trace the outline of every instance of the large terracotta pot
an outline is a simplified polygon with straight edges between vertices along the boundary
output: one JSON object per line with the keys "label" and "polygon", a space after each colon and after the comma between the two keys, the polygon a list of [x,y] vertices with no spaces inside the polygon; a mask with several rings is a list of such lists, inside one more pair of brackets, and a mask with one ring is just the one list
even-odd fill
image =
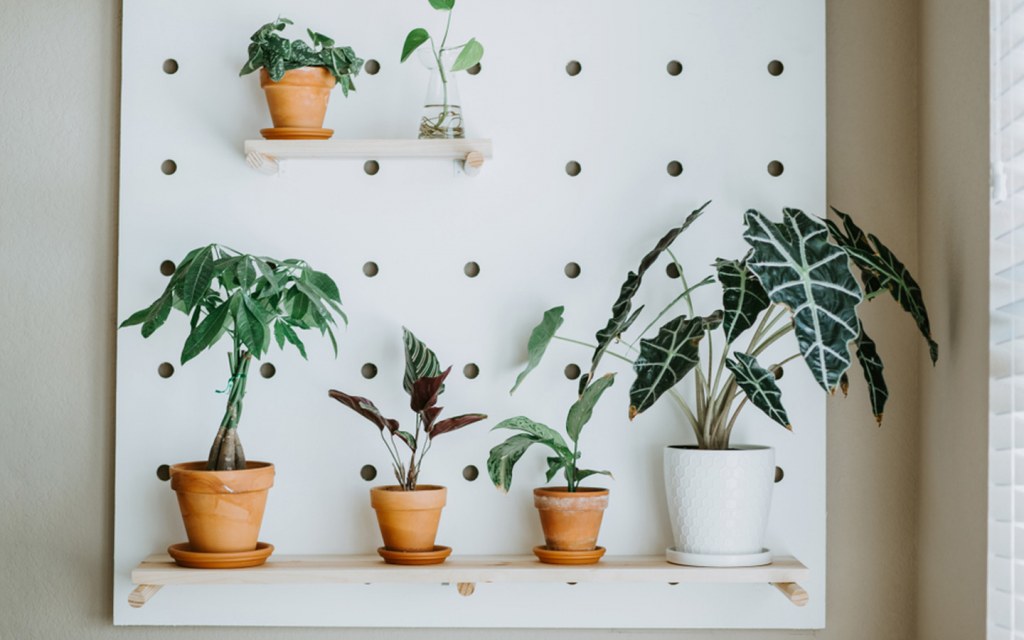
{"label": "large terracotta pot", "polygon": [[534,501],[539,513],[547,549],[554,551],[591,551],[595,549],[604,511],[608,504],[609,490],[597,488],[577,488],[577,492],[569,492],[567,487],[534,488]]}
{"label": "large terracotta pot", "polygon": [[317,129],[322,128],[331,91],[337,82],[332,74],[324,67],[305,67],[287,71],[280,81],[273,82],[265,68],[260,68],[260,85],[264,89],[274,128],[296,128]]}
{"label": "large terracotta pot", "polygon": [[382,486],[372,488],[370,492],[371,504],[376,513],[385,548],[392,551],[413,552],[428,552],[434,550],[436,536],[442,509],[446,505],[446,487],[433,485],[419,485],[414,491],[404,491],[398,486]]}
{"label": "large terracotta pot", "polygon": [[191,550],[199,552],[232,552],[251,551],[256,549],[269,487],[273,485],[274,467],[271,463],[248,461],[246,470],[222,471],[206,471],[206,461],[175,464],[170,467],[171,488],[177,493],[178,501]]}

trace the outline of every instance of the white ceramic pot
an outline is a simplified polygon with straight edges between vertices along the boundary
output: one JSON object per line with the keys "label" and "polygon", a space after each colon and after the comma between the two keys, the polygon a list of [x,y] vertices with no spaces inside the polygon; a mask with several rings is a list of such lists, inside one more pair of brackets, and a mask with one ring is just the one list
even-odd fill
{"label": "white ceramic pot", "polygon": [[761,446],[738,446],[728,450],[701,450],[694,447],[671,446],[666,448],[664,456],[664,472],[669,513],[675,546],[667,550],[667,559],[673,563],[703,566],[751,566],[771,563],[771,554],[764,547],[764,536],[769,514],[775,472],[774,449]]}

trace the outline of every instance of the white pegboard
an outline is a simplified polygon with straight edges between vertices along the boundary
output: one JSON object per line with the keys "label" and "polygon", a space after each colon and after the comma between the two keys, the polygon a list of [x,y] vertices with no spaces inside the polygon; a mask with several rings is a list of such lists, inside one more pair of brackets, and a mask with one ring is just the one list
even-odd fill
{"label": "white pegboard", "polygon": [[[487,48],[479,76],[458,75],[468,136],[494,139],[495,156],[475,178],[457,175],[449,160],[381,160],[377,176],[365,175],[362,160],[286,161],[281,174],[269,178],[247,168],[241,149],[270,120],[255,76],[237,78],[250,33],[282,11],[281,4],[264,0],[218,2],[127,0],[124,5],[118,318],[151,302],[166,284],[158,266],[210,241],[272,256],[305,258],[337,279],[352,324],[340,335],[341,356],[333,360],[328,342],[309,336],[310,363],[291,352],[270,354],[277,376],[251,379],[240,433],[250,458],[275,461],[277,473],[261,535],[282,553],[371,553],[380,543],[360,467],[389,464],[373,427],[326,397],[331,387],[371,397],[389,416],[410,420],[402,385],[401,325],[410,327],[456,370],[443,400],[450,412],[483,411],[493,418],[437,442],[421,479],[450,487],[438,539],[459,554],[525,553],[541,539],[530,490],[541,484],[544,456],[533,450],[519,463],[510,495],[461,477],[467,463],[483,468],[488,450],[503,437],[486,429],[503,418],[522,413],[557,427],[576,394],[562,367],[589,361],[589,351],[559,342],[513,398],[507,392],[525,360],[525,339],[545,308],[566,304],[565,334],[588,340],[605,322],[622,280],[661,234],[708,198],[710,211],[673,247],[691,275],[709,273],[713,258],[742,256],[742,212],[752,206],[776,216],[785,204],[823,213],[825,180],[824,4],[818,0],[642,0],[627,4],[585,0],[458,3],[453,23],[455,38],[477,37]],[[768,537],[773,552],[795,555],[812,570],[807,608],[795,608],[767,585],[487,585],[469,599],[437,586],[170,586],[143,609],[129,609],[130,571],[143,557],[185,538],[172,491],[153,474],[159,464],[204,458],[222,411],[227,364],[219,346],[163,379],[156,374],[160,362],[176,363],[188,322],[179,314],[147,341],[130,329],[118,335],[114,622],[123,625],[205,625],[684,628],[689,627],[822,628],[825,620],[825,398],[803,367],[790,367],[782,386],[795,431],[789,434],[752,409],[743,413],[733,441],[774,445],[786,478],[776,489]],[[358,91],[346,100],[334,91],[326,123],[341,139],[414,137],[428,74],[417,62],[397,63],[404,35],[413,27],[441,28],[426,0],[288,2],[294,38],[310,25],[382,64],[378,75],[357,77]],[[671,542],[661,477],[662,448],[693,437],[667,400],[631,424],[625,419],[630,373],[608,357],[604,367],[621,373],[584,433],[581,447],[588,465],[615,471],[600,543],[614,555],[659,553]],[[677,290],[658,265],[640,296],[654,307]],[[715,309],[719,291],[708,287],[700,308]],[[783,161],[786,172],[774,179],[765,169],[770,160]],[[676,159],[685,167],[681,177],[668,176],[665,165]],[[361,265],[372,260],[380,266],[378,277],[365,278]],[[458,374],[471,361],[481,369],[475,381]],[[562,275],[569,260],[583,267],[576,280]],[[478,278],[462,275],[468,260],[481,264]],[[372,381],[359,375],[367,361],[380,369]],[[775,58],[786,65],[777,78],[765,68]],[[580,60],[583,73],[570,78],[564,66]],[[180,64],[173,76],[161,70],[168,57]],[[683,62],[682,75],[666,73],[670,60]],[[580,176],[566,176],[568,161],[581,163]],[[171,158],[177,173],[164,176],[159,166]],[[779,345],[780,357],[796,346]]]}

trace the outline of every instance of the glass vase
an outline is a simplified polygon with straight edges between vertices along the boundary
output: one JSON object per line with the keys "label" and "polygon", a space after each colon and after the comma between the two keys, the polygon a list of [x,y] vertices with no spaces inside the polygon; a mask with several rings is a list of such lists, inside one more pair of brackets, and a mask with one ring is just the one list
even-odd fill
{"label": "glass vase", "polygon": [[423,139],[449,139],[465,137],[460,98],[455,74],[450,70],[458,52],[446,52],[442,57],[442,67],[438,66],[437,60],[433,55],[433,51],[425,48],[420,51],[420,59],[430,72],[430,78],[421,116],[418,138]]}

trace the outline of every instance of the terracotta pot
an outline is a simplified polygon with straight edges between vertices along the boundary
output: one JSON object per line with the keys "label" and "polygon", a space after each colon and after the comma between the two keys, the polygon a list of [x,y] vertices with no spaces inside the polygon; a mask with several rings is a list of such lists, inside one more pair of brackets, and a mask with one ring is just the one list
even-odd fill
{"label": "terracotta pot", "polygon": [[206,471],[206,461],[175,464],[170,467],[171,487],[177,494],[179,505],[191,550],[201,552],[238,552],[255,550],[269,488],[273,485],[275,469],[271,463],[248,461],[246,470],[224,471]]}
{"label": "terracotta pot", "polygon": [[433,550],[442,509],[446,505],[446,487],[431,485],[420,485],[413,491],[404,491],[398,486],[384,486],[372,488],[370,492],[371,504],[376,513],[384,544],[388,550],[399,551],[424,552]]}
{"label": "terracotta pot", "polygon": [[280,81],[273,82],[265,68],[260,68],[260,84],[264,90],[274,126],[278,128],[322,128],[331,92],[337,81],[325,67],[306,67],[287,71]]}
{"label": "terracotta pot", "polygon": [[546,543],[548,550],[565,551],[587,551],[595,549],[604,511],[607,506],[609,493],[608,489],[590,488],[578,488],[576,492],[569,492],[566,487],[534,488],[534,501],[539,513]]}

